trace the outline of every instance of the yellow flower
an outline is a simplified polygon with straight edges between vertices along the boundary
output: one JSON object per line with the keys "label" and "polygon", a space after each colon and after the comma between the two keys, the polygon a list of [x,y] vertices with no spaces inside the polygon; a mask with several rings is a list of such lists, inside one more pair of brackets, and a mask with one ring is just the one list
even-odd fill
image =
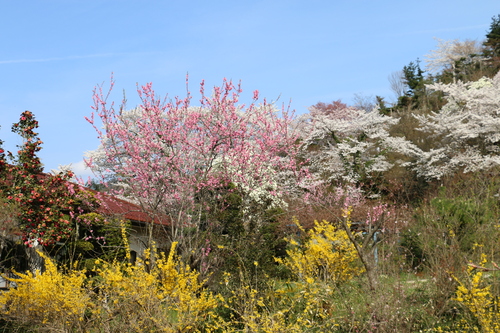
{"label": "yellow flower", "polygon": [[[300,244],[296,241],[292,239],[285,239],[291,247],[287,252],[287,258],[275,258],[275,261],[284,265],[297,275],[298,278],[309,283],[314,280],[331,281],[337,283],[349,280],[356,275],[363,271],[358,264],[358,258],[356,250],[343,229],[338,228],[327,221],[315,222],[315,227],[307,232],[309,237],[305,244]],[[296,222],[300,230],[304,230],[300,225]],[[350,214],[348,209],[345,214]]]}

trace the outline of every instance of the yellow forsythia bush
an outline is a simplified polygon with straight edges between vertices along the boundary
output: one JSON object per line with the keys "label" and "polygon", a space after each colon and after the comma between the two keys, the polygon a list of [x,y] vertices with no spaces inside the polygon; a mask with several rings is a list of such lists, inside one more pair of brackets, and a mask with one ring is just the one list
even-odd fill
{"label": "yellow forsythia bush", "polygon": [[[223,303],[224,307],[231,309],[230,325],[220,332],[258,332],[267,333],[286,332],[290,333],[315,332],[332,332],[338,325],[334,313],[336,307],[333,303],[334,288],[327,283],[309,283],[305,281],[287,281],[272,279],[266,276],[259,284],[258,288],[252,286],[248,283],[241,283],[230,290],[231,295],[228,295]],[[228,284],[233,279],[229,273],[225,273],[221,284]]]}
{"label": "yellow forsythia bush", "polygon": [[219,327],[217,317],[213,312],[218,304],[218,298],[204,288],[198,272],[191,270],[174,256],[176,244],[174,242],[168,256],[155,253],[150,256],[155,258],[153,266],[149,259],[134,265],[126,263],[97,261],[95,270],[89,271],[71,269],[65,272],[59,270],[49,258],[45,258],[46,271],[40,274],[18,274],[19,278],[12,279],[18,286],[0,295],[3,318],[12,320],[18,323],[48,331],[97,332],[144,332],[148,331],[169,332],[194,332],[215,330]]}
{"label": "yellow forsythia bush", "polygon": [[85,287],[85,271],[71,270],[65,273],[58,269],[54,263],[48,258],[44,256],[46,270],[41,274],[37,270],[36,274],[29,272],[25,274],[20,273],[16,273],[20,278],[9,279],[18,286],[4,293],[0,293],[0,306],[4,309],[3,314],[19,322],[38,325],[53,324],[63,327],[71,326],[83,320],[86,308],[90,302],[90,296]]}
{"label": "yellow forsythia bush", "polygon": [[[468,278],[465,282],[457,279],[458,285],[455,300],[462,304],[472,315],[474,319],[472,323],[463,320],[461,324],[461,329],[487,333],[500,332],[500,311],[498,301],[498,297],[492,294],[490,285],[485,285],[484,280],[484,271],[480,269],[476,269],[473,265],[469,265],[467,272]],[[486,255],[483,254],[480,266],[483,267],[487,263]],[[478,326],[475,325],[477,321]]]}
{"label": "yellow forsythia bush", "polygon": [[104,326],[109,325],[118,314],[126,324],[125,328],[131,328],[135,331],[142,331],[154,329],[165,332],[196,331],[200,325],[215,317],[212,311],[217,307],[217,299],[214,295],[203,288],[203,281],[199,281],[199,273],[190,269],[187,265],[180,263],[174,255],[176,243],[174,243],[168,257],[161,255],[155,259],[154,266],[149,263],[154,259],[149,259],[136,265],[101,262],[95,282],[98,291],[97,300],[93,313],[95,317]]}
{"label": "yellow forsythia bush", "polygon": [[[357,264],[358,256],[355,247],[350,241],[346,232],[342,229],[333,225],[327,221],[324,220],[320,222],[315,221],[315,226],[307,232],[308,238],[304,244],[300,244],[292,238],[285,238],[291,248],[287,250],[287,257],[283,259],[277,257],[275,260],[289,268],[301,280],[309,282],[318,281],[340,283],[349,280],[354,276],[362,272],[361,267]],[[305,232],[304,228],[300,225],[298,221],[294,222],[302,232]]]}

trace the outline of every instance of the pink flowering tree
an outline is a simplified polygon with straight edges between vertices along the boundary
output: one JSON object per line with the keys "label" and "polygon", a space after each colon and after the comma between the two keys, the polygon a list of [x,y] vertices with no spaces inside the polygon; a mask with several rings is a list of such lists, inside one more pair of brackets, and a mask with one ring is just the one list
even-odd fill
{"label": "pink flowering tree", "polygon": [[[187,242],[187,230],[192,234],[201,228],[202,221],[217,209],[224,209],[221,191],[237,191],[242,198],[243,220],[245,228],[261,223],[262,212],[269,208],[286,206],[285,197],[293,191],[297,183],[290,180],[299,174],[296,167],[297,135],[291,130],[292,116],[286,109],[279,110],[264,100],[260,104],[257,90],[253,94],[253,102],[248,105],[238,103],[242,89],[229,81],[224,80],[222,86],[214,88],[210,95],[206,94],[203,81],[200,87],[201,98],[198,106],[193,106],[190,93],[184,98],[157,97],[150,83],[137,89],[142,104],[128,111],[123,103],[117,111],[107,100],[109,93],[104,93],[101,87],[96,88],[94,95],[94,111],[88,120],[95,128],[101,140],[101,147],[88,154],[87,164],[100,175],[113,177],[116,181],[119,194],[137,202],[157,219],[168,217],[169,225],[168,235],[173,239]],[[96,115],[101,120],[102,126],[95,120]],[[218,221],[208,221],[216,225]],[[114,84],[112,80],[109,92]]]}

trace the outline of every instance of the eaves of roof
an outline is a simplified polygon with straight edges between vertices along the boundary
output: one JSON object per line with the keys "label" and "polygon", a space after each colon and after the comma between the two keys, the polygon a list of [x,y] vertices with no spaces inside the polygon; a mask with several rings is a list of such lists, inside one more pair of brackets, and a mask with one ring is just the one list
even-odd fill
{"label": "eaves of roof", "polygon": [[101,205],[96,212],[105,215],[116,215],[134,222],[147,223],[155,222],[155,224],[159,224],[164,225],[168,224],[167,218],[161,219],[156,218],[149,214],[140,206],[130,202],[110,195],[105,193],[92,191],[96,194],[97,199],[100,201]]}

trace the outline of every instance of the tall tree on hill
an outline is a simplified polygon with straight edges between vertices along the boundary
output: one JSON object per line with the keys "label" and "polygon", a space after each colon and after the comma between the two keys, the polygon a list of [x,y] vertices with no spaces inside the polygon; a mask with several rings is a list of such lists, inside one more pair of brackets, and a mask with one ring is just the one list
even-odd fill
{"label": "tall tree on hill", "polygon": [[409,90],[406,91],[406,95],[412,97],[418,96],[424,88],[424,70],[421,69],[420,65],[420,61],[418,58],[415,62],[411,62],[407,65],[403,67],[403,71],[404,81]]}
{"label": "tall tree on hill", "polygon": [[404,85],[405,89],[404,94],[398,98],[396,109],[410,108],[410,109],[419,107],[423,98],[425,94],[425,85],[426,81],[424,75],[425,71],[421,69],[420,64],[420,60],[417,59],[417,61],[408,63],[410,64],[404,66],[401,75],[401,80]]}
{"label": "tall tree on hill", "polygon": [[437,38],[435,38],[438,43],[436,49],[431,51],[426,57],[425,62],[427,63],[426,68],[428,72],[440,74],[441,77],[448,73],[452,76],[454,83],[458,79],[467,80],[467,69],[481,63],[483,59],[480,55],[481,51],[482,51],[477,41],[471,40],[460,41],[456,39],[447,41]]}
{"label": "tall tree on hill", "polygon": [[490,25],[490,29],[486,36],[486,40],[483,44],[487,48],[485,52],[487,56],[491,56],[491,57],[495,58],[500,56],[500,14],[495,17],[493,17]]}

